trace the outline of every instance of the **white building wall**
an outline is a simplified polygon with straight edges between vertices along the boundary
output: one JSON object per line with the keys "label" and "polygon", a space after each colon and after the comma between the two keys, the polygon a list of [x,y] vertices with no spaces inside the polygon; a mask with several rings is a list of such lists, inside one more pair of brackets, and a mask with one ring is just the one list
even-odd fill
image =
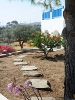
{"label": "white building wall", "polygon": [[64,26],[64,20],[61,16],[61,18],[57,18],[48,20],[42,20],[41,23],[41,29],[43,33],[45,30],[48,30],[50,34],[51,33],[54,32],[56,29],[61,35],[62,31],[62,30]]}
{"label": "white building wall", "polygon": [[[63,29],[65,25],[64,19],[63,16],[58,17],[53,19],[51,18],[49,19],[41,20],[41,31],[44,32],[46,31],[44,30],[48,30],[49,33],[51,33],[55,31],[56,30],[61,34]],[[62,10],[62,16],[63,14],[63,8]],[[51,11],[50,14],[51,16]]]}

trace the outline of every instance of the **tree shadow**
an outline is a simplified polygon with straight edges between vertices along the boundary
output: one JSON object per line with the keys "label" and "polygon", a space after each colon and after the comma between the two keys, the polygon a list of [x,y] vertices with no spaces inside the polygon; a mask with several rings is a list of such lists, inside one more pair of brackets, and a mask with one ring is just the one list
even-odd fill
{"label": "tree shadow", "polygon": [[53,56],[43,57],[40,59],[43,60],[45,59],[46,60],[58,62],[56,61],[64,61],[65,57],[65,55],[63,54],[57,54],[55,55],[52,57]]}
{"label": "tree shadow", "polygon": [[50,88],[36,88],[39,90],[46,91],[52,92],[54,91]]}

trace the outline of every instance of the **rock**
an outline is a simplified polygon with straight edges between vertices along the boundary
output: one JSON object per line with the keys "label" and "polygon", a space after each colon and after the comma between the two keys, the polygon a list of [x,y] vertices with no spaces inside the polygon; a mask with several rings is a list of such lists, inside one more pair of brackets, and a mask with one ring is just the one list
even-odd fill
{"label": "rock", "polygon": [[14,65],[27,65],[29,63],[25,62],[14,62]]}
{"label": "rock", "polygon": [[[42,97],[42,100],[57,100],[55,98],[51,97]],[[38,100],[37,97],[31,97],[31,100]],[[40,96],[39,99],[40,100],[41,100]]]}
{"label": "rock", "polygon": [[24,70],[26,71],[27,70],[37,70],[38,68],[34,66],[22,66],[21,70],[25,71]]}
{"label": "rock", "polygon": [[24,60],[22,59],[14,59],[14,62],[22,62]]}
{"label": "rock", "polygon": [[37,71],[24,71],[23,74],[23,76],[27,76],[38,77],[42,76],[44,75]]}
{"label": "rock", "polygon": [[43,79],[29,79],[32,83],[32,87],[38,88],[42,89],[51,88],[51,85],[50,84],[47,80]]}

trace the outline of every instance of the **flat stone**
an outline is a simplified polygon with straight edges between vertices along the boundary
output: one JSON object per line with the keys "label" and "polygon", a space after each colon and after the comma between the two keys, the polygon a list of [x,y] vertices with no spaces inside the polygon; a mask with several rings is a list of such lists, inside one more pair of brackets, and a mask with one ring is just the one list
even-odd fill
{"label": "flat stone", "polygon": [[50,86],[48,81],[44,79],[29,79],[32,83],[32,87],[43,89],[50,88],[52,86]]}
{"label": "flat stone", "polygon": [[6,57],[8,55],[6,54],[0,54],[0,57]]}
{"label": "flat stone", "polygon": [[23,76],[27,76],[38,77],[42,76],[44,75],[37,71],[24,71],[23,74]]}
{"label": "flat stone", "polygon": [[25,62],[14,62],[14,65],[27,65],[29,63]]}
{"label": "flat stone", "polygon": [[[51,97],[42,97],[42,100],[57,100],[55,98]],[[31,100],[38,100],[37,97],[31,97]],[[40,100],[41,100],[40,96],[39,99]]]}
{"label": "flat stone", "polygon": [[22,55],[17,57],[18,58],[20,58],[20,59],[25,57],[27,55]]}
{"label": "flat stone", "polygon": [[14,59],[14,62],[22,62],[24,60],[22,59]]}
{"label": "flat stone", "polygon": [[34,66],[22,66],[21,70],[25,71],[24,70],[30,71],[28,70],[37,70],[38,68]]}
{"label": "flat stone", "polygon": [[9,100],[7,98],[0,93],[0,100]]}
{"label": "flat stone", "polygon": [[24,52],[23,51],[16,51],[15,54],[19,54]]}

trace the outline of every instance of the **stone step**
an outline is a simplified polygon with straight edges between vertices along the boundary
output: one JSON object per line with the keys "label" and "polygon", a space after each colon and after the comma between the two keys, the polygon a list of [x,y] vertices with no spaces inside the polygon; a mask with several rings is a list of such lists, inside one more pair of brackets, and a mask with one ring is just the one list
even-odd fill
{"label": "stone step", "polygon": [[9,56],[6,54],[0,54],[0,58],[3,57]]}
{"label": "stone step", "polygon": [[[51,97],[42,97],[42,100],[57,100],[55,98]],[[31,100],[38,100],[37,97],[31,97]],[[40,96],[39,99],[40,100],[41,100]]]}
{"label": "stone step", "polygon": [[23,53],[23,51],[19,51],[21,50],[15,52],[16,55]]}
{"label": "stone step", "polygon": [[49,82],[45,79],[29,79],[32,83],[32,87],[33,87],[41,89],[51,88],[51,86]]}
{"label": "stone step", "polygon": [[24,71],[23,74],[23,76],[35,77],[39,77],[44,75],[37,71]]}
{"label": "stone step", "polygon": [[36,70],[38,69],[38,67],[32,66],[22,66],[21,70],[24,71]]}
{"label": "stone step", "polygon": [[29,63],[25,62],[14,62],[14,65],[17,65],[15,66],[20,65],[27,65]]}
{"label": "stone step", "polygon": [[22,59],[14,59],[14,62],[22,62],[24,60]]}

